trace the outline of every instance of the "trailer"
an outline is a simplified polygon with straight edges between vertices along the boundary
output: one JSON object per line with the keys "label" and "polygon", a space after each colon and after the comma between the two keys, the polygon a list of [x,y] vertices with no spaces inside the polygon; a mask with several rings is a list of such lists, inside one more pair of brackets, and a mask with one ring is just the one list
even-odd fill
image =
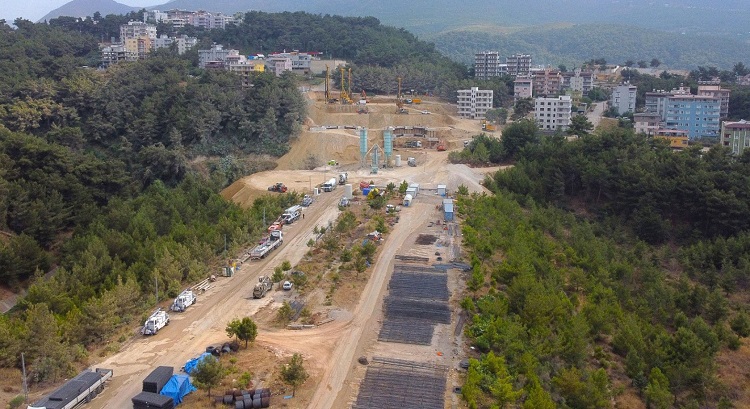
{"label": "trailer", "polygon": [[265,258],[267,255],[277,248],[280,247],[283,242],[283,237],[282,232],[277,230],[278,231],[272,231],[269,236],[265,239],[257,246],[250,252],[250,260],[257,260]]}
{"label": "trailer", "polygon": [[112,369],[102,369],[98,368],[93,371],[89,369],[82,372],[78,375],[64,384],[49,395],[34,403],[27,406],[27,409],[71,409],[89,402],[100,393],[103,391],[106,382],[112,377],[113,373]]}
{"label": "trailer", "polygon": [[175,299],[170,309],[176,312],[183,312],[190,306],[197,302],[197,297],[192,290],[186,289],[179,295]]}
{"label": "trailer", "polygon": [[142,335],[155,335],[160,329],[169,324],[169,315],[162,308],[158,308],[146,321],[141,331]]}

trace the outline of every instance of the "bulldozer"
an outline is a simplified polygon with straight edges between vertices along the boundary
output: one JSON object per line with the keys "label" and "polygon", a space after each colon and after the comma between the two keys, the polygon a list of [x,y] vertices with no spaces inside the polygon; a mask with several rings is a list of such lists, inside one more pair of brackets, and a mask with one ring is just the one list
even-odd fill
{"label": "bulldozer", "polygon": [[268,187],[268,191],[283,193],[287,192],[287,187],[284,183],[280,182]]}

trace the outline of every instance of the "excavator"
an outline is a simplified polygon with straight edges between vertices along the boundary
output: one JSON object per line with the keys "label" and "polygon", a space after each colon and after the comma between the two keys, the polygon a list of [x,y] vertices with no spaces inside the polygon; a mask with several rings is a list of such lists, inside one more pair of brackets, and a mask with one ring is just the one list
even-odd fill
{"label": "excavator", "polygon": [[446,146],[444,142],[440,140],[436,147],[436,150],[439,151],[446,151]]}

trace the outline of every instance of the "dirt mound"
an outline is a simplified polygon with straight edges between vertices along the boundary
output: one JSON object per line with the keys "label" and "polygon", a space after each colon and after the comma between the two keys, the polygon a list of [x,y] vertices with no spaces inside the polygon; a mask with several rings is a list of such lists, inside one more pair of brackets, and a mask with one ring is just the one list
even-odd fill
{"label": "dirt mound", "polygon": [[335,160],[341,163],[355,163],[359,161],[359,137],[354,130],[345,130],[341,129],[316,132],[304,132],[292,142],[290,151],[278,160],[278,170],[306,169],[323,165],[329,160]]}

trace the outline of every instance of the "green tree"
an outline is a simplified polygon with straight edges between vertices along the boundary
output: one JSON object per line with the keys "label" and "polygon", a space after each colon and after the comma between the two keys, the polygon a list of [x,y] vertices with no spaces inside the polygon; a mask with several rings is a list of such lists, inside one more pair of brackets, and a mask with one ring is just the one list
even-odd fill
{"label": "green tree", "polygon": [[284,260],[281,265],[281,269],[285,272],[291,270],[292,266],[290,261],[288,260]]}
{"label": "green tree", "polygon": [[570,135],[586,136],[594,127],[592,123],[588,119],[585,115],[578,114],[574,116],[571,120],[571,124],[566,132]]}
{"label": "green tree", "polygon": [[285,276],[284,272],[281,267],[282,266],[279,266],[275,267],[274,272],[271,278],[271,280],[275,283],[277,283],[283,280]]}
{"label": "green tree", "polygon": [[277,320],[283,324],[289,323],[293,317],[294,311],[288,301],[285,300],[282,305],[277,312]]}
{"label": "green tree", "polygon": [[307,379],[309,375],[308,374],[304,367],[303,357],[299,354],[295,353],[288,364],[282,366],[281,371],[281,377],[283,382],[293,387],[293,397],[295,394],[296,388],[302,385]]}
{"label": "green tree", "polygon": [[502,140],[503,146],[508,156],[515,157],[526,145],[537,143],[539,140],[537,124],[530,120],[521,120],[511,124],[504,129],[502,135]]}
{"label": "green tree", "polygon": [[253,320],[247,316],[241,319],[236,319],[232,321],[227,325],[226,332],[229,337],[236,337],[240,340],[245,341],[245,348],[247,348],[249,342],[254,341],[257,335],[257,326]]}
{"label": "green tree", "polygon": [[405,180],[401,182],[401,184],[399,185],[398,192],[402,195],[404,195],[409,186],[409,183]]}
{"label": "green tree", "polygon": [[669,381],[666,376],[662,373],[660,369],[655,367],[651,371],[648,384],[645,389],[645,393],[647,404],[650,408],[659,409],[667,409],[673,407],[674,402],[674,398],[669,389]]}
{"label": "green tree", "polygon": [[191,375],[197,387],[208,390],[207,391],[209,398],[211,397],[211,389],[219,385],[226,373],[226,371],[221,362],[213,356],[207,356],[199,362],[191,373]]}
{"label": "green tree", "polygon": [[519,98],[515,103],[513,111],[512,119],[517,120],[526,117],[534,108],[534,102],[532,98]]}
{"label": "green tree", "polygon": [[653,58],[650,63],[650,66],[653,68],[659,67],[661,65],[661,61],[659,59],[655,58]]}

